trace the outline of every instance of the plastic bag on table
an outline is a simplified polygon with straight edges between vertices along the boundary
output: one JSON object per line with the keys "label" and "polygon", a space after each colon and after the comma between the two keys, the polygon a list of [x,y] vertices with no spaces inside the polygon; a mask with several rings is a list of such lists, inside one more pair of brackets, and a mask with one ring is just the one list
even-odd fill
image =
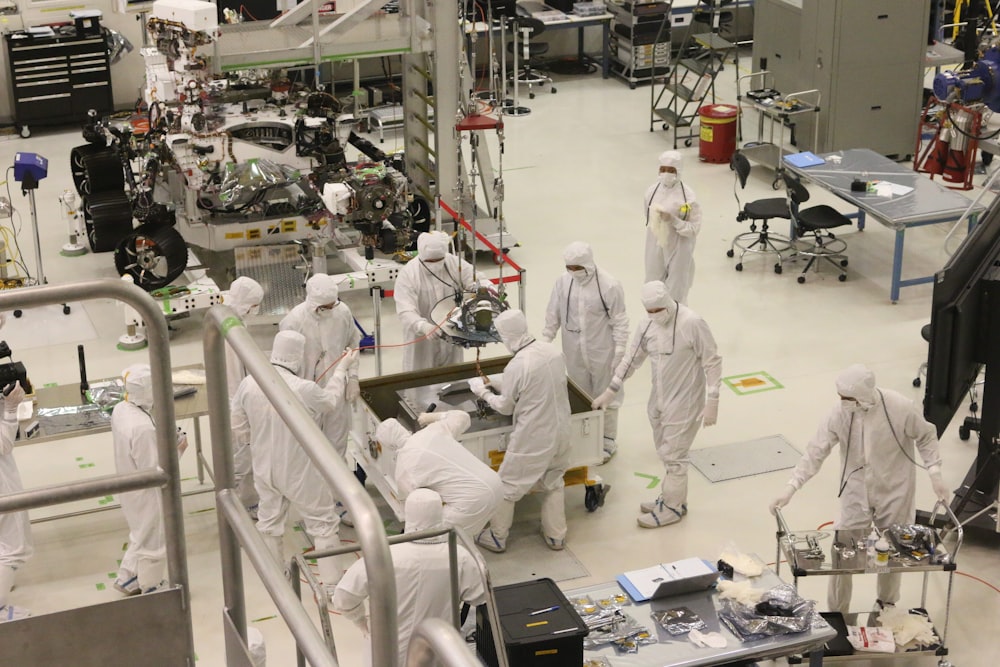
{"label": "plastic bag on table", "polygon": [[662,627],[672,636],[684,635],[692,630],[707,630],[707,625],[696,613],[687,607],[679,607],[666,610],[652,612],[650,615],[656,623]]}
{"label": "plastic bag on table", "polygon": [[783,584],[767,590],[757,605],[749,606],[732,599],[722,600],[718,618],[742,641],[749,641],[777,635],[798,633],[809,630],[813,624],[821,620],[815,609],[815,602],[800,597],[791,585]]}

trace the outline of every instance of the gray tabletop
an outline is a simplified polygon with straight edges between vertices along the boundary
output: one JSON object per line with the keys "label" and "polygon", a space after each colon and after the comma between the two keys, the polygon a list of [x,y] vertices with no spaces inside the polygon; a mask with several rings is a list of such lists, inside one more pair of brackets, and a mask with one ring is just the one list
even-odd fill
{"label": "gray tabletop", "polygon": [[[919,223],[940,222],[957,219],[972,203],[972,199],[869,149],[849,149],[819,155],[827,161],[822,164],[804,168],[785,163],[787,170],[830,191],[877,218],[884,225],[896,229]],[[855,179],[865,181],[884,181],[912,188],[907,194],[882,197],[873,193],[851,192],[851,184]],[[978,204],[973,213],[982,212],[986,208]],[[835,162],[837,155],[840,159],[839,165]]]}
{"label": "gray tabletop", "polygon": [[[804,633],[781,635],[756,641],[742,642],[723,625],[717,615],[719,604],[717,591],[713,588],[702,592],[676,596],[625,606],[623,611],[656,633],[659,643],[641,646],[636,654],[618,655],[613,647],[608,646],[599,650],[585,650],[585,658],[606,657],[614,667],[692,667],[718,665],[750,659],[766,659],[799,653],[822,645],[837,635],[836,631],[825,623]],[[673,637],[650,618],[651,611],[671,609],[682,606],[687,607],[699,615],[708,627],[707,631],[720,633],[726,638],[727,646],[721,649],[696,647],[686,636]],[[618,583],[611,582],[565,591],[567,598],[571,600],[576,596],[589,595],[593,600],[622,592]],[[754,579],[755,588],[767,589],[783,583],[773,571],[765,568],[763,575]]]}

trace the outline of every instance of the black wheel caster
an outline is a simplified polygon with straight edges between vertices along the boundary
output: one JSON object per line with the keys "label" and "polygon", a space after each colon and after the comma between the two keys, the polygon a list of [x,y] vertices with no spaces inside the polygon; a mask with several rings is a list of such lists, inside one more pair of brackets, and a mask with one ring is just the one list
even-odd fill
{"label": "black wheel caster", "polygon": [[840,261],[840,266],[845,267],[849,266],[848,265],[848,260],[846,259],[844,259]]}
{"label": "black wheel caster", "polygon": [[970,403],[969,410],[974,413],[978,411],[978,407],[979,409],[978,403],[974,402]]}
{"label": "black wheel caster", "polygon": [[737,263],[734,268],[737,272],[741,272],[743,270],[743,266],[742,263]]}
{"label": "black wheel caster", "polygon": [[68,316],[71,312],[71,307],[68,305],[64,304],[62,310],[63,314]]}
{"label": "black wheel caster", "polygon": [[730,249],[726,252],[726,256],[729,258],[735,257],[734,256],[734,250]]}
{"label": "black wheel caster", "polygon": [[845,282],[847,278],[846,274],[842,274],[838,276],[838,280],[841,282]]}
{"label": "black wheel caster", "polygon": [[588,512],[593,512],[604,505],[605,499],[611,488],[611,484],[597,484],[585,486],[585,498],[584,505]]}
{"label": "black wheel caster", "polygon": [[550,92],[553,94],[557,93],[557,89],[555,87],[551,87],[553,88],[550,88]]}
{"label": "black wheel caster", "polygon": [[797,282],[800,284],[804,284],[805,282],[805,278],[804,276],[800,276],[797,278]]}
{"label": "black wheel caster", "polygon": [[19,319],[22,315],[23,311],[19,309],[15,309],[13,312],[14,317]]}
{"label": "black wheel caster", "polygon": [[782,184],[782,180],[780,178],[776,178],[772,183],[772,189],[776,191],[780,189]]}
{"label": "black wheel caster", "polygon": [[636,84],[634,83],[630,83],[629,86],[630,90],[634,90],[636,88]]}
{"label": "black wheel caster", "polygon": [[774,266],[774,272],[779,275],[783,273],[783,268],[781,264],[777,264],[775,265]]}
{"label": "black wheel caster", "polygon": [[689,138],[684,141],[685,148],[686,147],[690,147],[692,144],[692,139]]}
{"label": "black wheel caster", "polygon": [[529,99],[534,99],[535,97],[535,93],[531,92],[533,93],[529,93]]}
{"label": "black wheel caster", "polygon": [[920,387],[922,383],[921,379],[917,376],[912,382],[913,387],[918,388]]}
{"label": "black wheel caster", "polygon": [[969,440],[970,436],[970,429],[969,429],[963,425],[960,426],[958,431],[960,440],[965,441]]}

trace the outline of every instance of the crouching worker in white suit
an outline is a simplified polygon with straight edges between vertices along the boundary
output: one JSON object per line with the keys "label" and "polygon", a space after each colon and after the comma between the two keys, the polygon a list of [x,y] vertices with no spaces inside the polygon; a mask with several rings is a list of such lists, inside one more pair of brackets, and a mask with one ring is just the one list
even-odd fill
{"label": "crouching worker in white suit", "polygon": [[[27,609],[10,604],[9,599],[14,583],[16,571],[31,557],[33,550],[28,512],[22,511],[0,514],[0,622],[31,616]],[[0,494],[15,493],[23,490],[19,471],[13,455],[15,438],[18,430],[17,410],[26,393],[18,381],[3,398],[4,413],[0,431]]]}
{"label": "crouching worker in white suit", "polygon": [[[397,601],[399,666],[406,665],[409,643],[415,629],[425,618],[439,618],[450,622],[453,611],[452,606],[447,535],[395,544],[390,547],[395,576]],[[369,583],[363,557],[352,565],[341,580],[333,597],[333,608],[358,625],[366,635],[370,632],[364,602],[369,595]],[[406,533],[443,528],[442,499],[437,493],[428,489],[416,489],[407,496],[404,511]],[[459,545],[458,552],[458,586],[460,600],[474,606],[485,603],[485,591],[472,555]],[[365,665],[372,665],[370,645],[366,645]]]}
{"label": "crouching worker in white suit", "polygon": [[[284,566],[283,536],[289,505],[295,505],[318,552],[341,547],[339,535],[340,520],[336,511],[333,491],[252,376],[248,376],[241,384],[231,403],[232,429],[236,438],[248,438],[252,445],[253,470],[257,491],[260,497],[257,527],[278,563]],[[298,376],[302,369],[305,339],[298,332],[282,331],[275,336],[270,360],[280,376],[297,395],[317,424],[343,401],[349,371],[357,362],[357,351],[350,352],[337,367],[325,388]],[[317,560],[320,579],[330,592],[343,573],[333,556]]]}

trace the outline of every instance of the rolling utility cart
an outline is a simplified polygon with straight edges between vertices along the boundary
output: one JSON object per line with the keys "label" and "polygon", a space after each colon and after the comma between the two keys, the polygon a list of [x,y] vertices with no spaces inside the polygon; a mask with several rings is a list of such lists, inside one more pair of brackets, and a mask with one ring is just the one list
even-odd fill
{"label": "rolling utility cart", "polygon": [[[885,531],[891,546],[888,564],[878,569],[872,566],[865,542],[872,529],[818,531],[814,530],[793,531],[789,529],[780,510],[775,511],[777,522],[777,548],[775,572],[779,574],[783,558],[790,566],[797,589],[799,577],[814,576],[847,575],[895,572],[906,574],[923,573],[920,609],[910,611],[925,611],[929,575],[933,572],[948,572],[948,581],[943,620],[935,629],[940,641],[930,646],[897,645],[895,653],[862,652],[838,655],[827,655],[823,657],[824,662],[851,660],[874,660],[899,657],[938,656],[938,667],[950,667],[946,642],[954,575],[957,559],[963,540],[963,530],[957,518],[946,503],[939,501],[932,510],[929,524],[933,527],[939,511],[943,511],[951,525],[946,529],[937,529],[924,526],[916,527],[931,537],[928,549],[910,549],[905,546],[920,541],[896,537],[896,531]],[[944,551],[942,539],[953,533],[957,536],[954,546]],[[868,615],[867,611],[857,615],[861,617]]]}
{"label": "rolling utility cart", "polygon": [[[796,117],[811,113],[818,114],[820,110],[820,91],[816,89],[795,92],[783,96],[773,88],[773,78],[769,71],[759,71],[739,78],[737,82],[737,95],[740,111],[739,141],[742,141],[742,116],[746,107],[754,109],[757,113],[757,136],[755,141],[749,142],[739,149],[750,161],[768,167],[776,172],[771,187],[776,190],[783,188],[784,157],[796,152],[794,132]],[[812,146],[817,144],[819,122],[812,122],[813,137]],[[752,87],[757,80],[758,88],[741,92],[741,83],[744,79]]]}

